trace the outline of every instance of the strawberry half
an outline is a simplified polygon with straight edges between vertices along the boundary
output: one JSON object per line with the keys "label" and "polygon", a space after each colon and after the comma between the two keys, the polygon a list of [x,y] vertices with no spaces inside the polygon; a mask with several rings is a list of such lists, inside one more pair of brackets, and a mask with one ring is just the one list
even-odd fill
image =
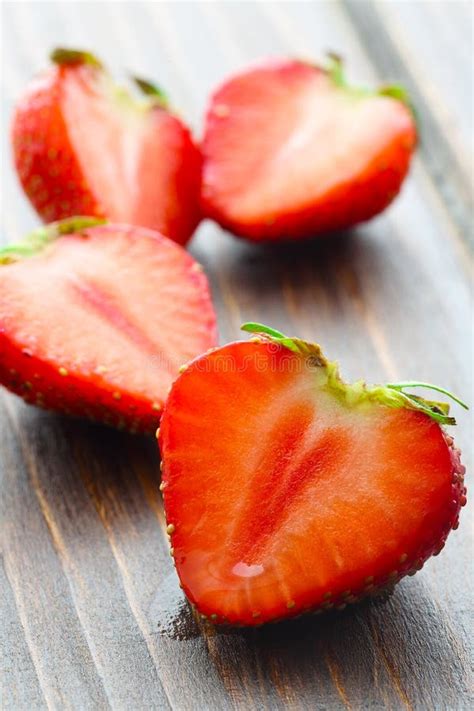
{"label": "strawberry half", "polygon": [[335,363],[328,362],[317,345],[294,339],[257,324],[248,324],[246,328],[263,334],[253,342],[237,342],[212,351],[191,362],[175,382],[166,403],[158,438],[163,461],[161,486],[175,564],[184,592],[202,615],[217,623],[252,625],[293,616],[308,610],[338,609],[388,587],[421,568],[427,558],[440,551],[450,530],[457,527],[460,508],[466,502],[460,454],[440,425],[454,423],[445,404],[432,403],[405,392],[418,383],[368,387],[361,382],[348,385],[341,380]]}
{"label": "strawberry half", "polygon": [[158,233],[144,228],[100,223],[92,218],[73,218],[38,229],[24,243],[0,249],[0,382],[29,403],[93,419],[135,431],[152,431],[156,429],[168,390],[182,362],[195,356],[216,343],[215,316],[206,279],[200,267],[186,251]]}
{"label": "strawberry half", "polygon": [[416,143],[415,122],[404,92],[400,87],[389,87],[376,91],[352,88],[345,82],[340,58],[332,57],[331,66],[325,69],[300,61],[286,60],[269,62],[249,69],[227,80],[213,95],[208,109],[202,149],[203,157],[202,205],[204,213],[235,233],[253,240],[301,239],[349,227],[372,217],[384,209],[398,193],[407,171]]}
{"label": "strawberry half", "polygon": [[139,79],[134,80],[145,98],[135,98],[125,88],[117,86],[99,61],[90,53],[60,49],[52,53],[53,66],[30,84],[17,106],[13,123],[12,138],[16,166],[21,183],[32,204],[45,222],[77,215],[90,215],[107,218],[114,221],[154,228],[182,245],[188,241],[200,219],[199,203],[201,158],[188,129],[179,119],[168,111],[164,95],[150,83]]}

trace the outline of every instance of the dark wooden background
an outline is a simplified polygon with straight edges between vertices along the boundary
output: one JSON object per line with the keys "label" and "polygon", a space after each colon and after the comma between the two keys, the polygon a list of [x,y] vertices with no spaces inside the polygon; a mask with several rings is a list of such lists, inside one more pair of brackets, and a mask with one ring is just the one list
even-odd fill
{"label": "dark wooden background", "polygon": [[[2,708],[9,709],[283,709],[472,709],[472,547],[468,506],[441,556],[430,561],[420,574],[401,583],[390,601],[250,631],[218,632],[195,620],[181,595],[168,553],[158,483],[158,459],[155,442],[36,410],[4,392],[0,392],[1,566],[3,681]],[[472,3],[446,2],[170,3],[2,2],[2,240],[15,240],[37,222],[19,189],[11,168],[7,131],[15,98],[30,76],[44,66],[49,49],[58,44],[90,48],[114,67],[157,79],[199,133],[207,92],[230,71],[267,55],[294,54],[320,59],[327,48],[346,56],[351,78],[364,81],[399,80],[409,87],[421,122],[421,147],[402,195],[384,216],[338,239],[296,247],[258,248],[237,240],[206,222],[190,247],[210,276],[217,308],[222,342],[237,338],[243,320],[257,320],[322,343],[330,356],[340,359],[347,377],[381,381],[418,378],[444,385],[472,401],[472,343],[470,274],[472,142]],[[470,416],[458,410],[459,426],[455,433],[469,467],[472,453]]]}

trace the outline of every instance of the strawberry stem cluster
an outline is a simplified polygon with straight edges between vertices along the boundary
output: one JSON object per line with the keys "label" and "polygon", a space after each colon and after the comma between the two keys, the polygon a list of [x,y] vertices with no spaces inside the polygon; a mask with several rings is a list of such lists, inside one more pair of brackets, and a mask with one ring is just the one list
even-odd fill
{"label": "strawberry stem cluster", "polygon": [[338,364],[327,360],[324,356],[319,345],[310,343],[296,338],[292,338],[270,327],[254,322],[242,324],[242,330],[251,333],[255,333],[296,353],[307,356],[312,356],[312,364],[325,369],[327,378],[327,387],[344,399],[347,405],[352,406],[367,401],[378,402],[383,405],[394,408],[404,407],[422,412],[438,423],[444,425],[456,425],[456,419],[449,415],[450,407],[448,403],[431,401],[404,391],[408,389],[421,387],[442,393],[464,408],[468,409],[466,403],[446,389],[429,383],[417,382],[390,383],[383,385],[367,386],[365,382],[361,380],[351,384],[345,383],[340,376]]}

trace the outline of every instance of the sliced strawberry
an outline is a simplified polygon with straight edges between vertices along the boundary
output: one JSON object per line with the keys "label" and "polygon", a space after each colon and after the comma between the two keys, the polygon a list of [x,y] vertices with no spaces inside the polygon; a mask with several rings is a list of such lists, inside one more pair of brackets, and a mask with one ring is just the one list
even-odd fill
{"label": "sliced strawberry", "polygon": [[419,569],[427,558],[441,549],[450,530],[457,524],[460,507],[465,503],[464,472],[456,449],[439,424],[454,422],[447,414],[447,406],[429,402],[405,393],[406,384],[368,388],[362,382],[347,386],[338,375],[337,366],[324,358],[319,347],[257,326],[271,335],[266,341],[233,343],[195,359],[175,382],[166,404],[158,437],[163,460],[162,487],[174,561],[185,592],[200,613],[214,621],[251,625],[315,610],[338,608],[397,582],[402,577]]}
{"label": "sliced strawberry", "polygon": [[216,343],[215,316],[205,275],[191,256],[180,247],[157,232],[123,225],[102,225],[92,218],[75,218],[40,229],[22,244],[0,250],[0,382],[30,403],[94,419],[135,431],[153,431],[157,426],[168,390],[182,363]]}
{"label": "sliced strawberry", "polygon": [[13,122],[12,139],[18,175],[27,195],[42,218],[47,222],[75,215],[89,214],[121,222],[153,228],[181,244],[186,244],[200,220],[199,200],[201,160],[187,127],[167,110],[164,96],[148,82],[135,80],[147,98],[136,99],[125,89],[116,85],[97,59],[88,53],[69,50],[56,50],[52,56],[54,65],[28,87],[18,104]]}
{"label": "sliced strawberry", "polygon": [[301,61],[285,60],[269,62],[249,69],[229,79],[213,94],[208,111],[202,148],[203,156],[202,204],[205,213],[236,234],[256,240],[300,239],[345,228],[370,218],[385,208],[397,194],[405,177],[416,142],[415,121],[401,89],[393,87],[376,92],[351,88],[345,83],[340,60],[334,57],[331,67],[326,70]]}

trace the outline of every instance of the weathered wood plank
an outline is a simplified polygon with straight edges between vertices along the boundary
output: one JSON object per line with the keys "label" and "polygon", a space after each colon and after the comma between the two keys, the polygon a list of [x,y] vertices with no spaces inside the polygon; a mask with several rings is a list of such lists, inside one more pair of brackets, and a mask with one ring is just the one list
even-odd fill
{"label": "weathered wood plank", "polygon": [[25,708],[47,709],[32,658],[29,652],[24,630],[18,614],[14,592],[7,577],[3,557],[0,560],[0,608],[2,612],[2,623],[0,627],[0,664],[2,683],[0,689],[0,696],[1,704],[4,709]]}
{"label": "weathered wood plank", "polygon": [[448,4],[442,0],[398,2],[386,3],[377,0],[374,4],[380,20],[390,31],[395,49],[413,75],[419,88],[428,100],[430,111],[435,113],[445,132],[445,140],[452,141],[461,163],[468,166],[470,158],[465,148],[473,145],[472,125],[473,117],[472,57],[473,43],[472,4],[463,0],[451,0]]}
{"label": "weathered wood plank", "polygon": [[[25,426],[19,434],[17,414],[26,408],[13,409],[13,398],[2,395],[2,456],[0,466],[2,496],[1,503],[2,537],[2,554],[6,573],[15,602],[25,641],[20,643],[27,645],[46,704],[53,709],[67,708],[67,698],[83,698],[83,707],[92,709],[98,702],[107,708],[107,699],[100,676],[93,661],[90,648],[72,599],[69,584],[57,555],[51,523],[44,509],[41,495],[35,485],[37,472],[35,459],[31,456]],[[24,695],[34,693],[35,681],[23,677]],[[11,658],[12,665],[17,675],[19,658]],[[37,429],[35,425],[33,438],[37,439]]]}
{"label": "weathered wood plank", "polygon": [[[403,27],[398,24],[390,10],[390,3],[374,3],[369,0],[347,0],[346,6],[381,77],[397,76],[408,90],[416,109],[421,138],[419,150],[423,160],[463,238],[473,244],[472,154],[463,147],[450,120],[450,112],[440,92],[430,92],[429,80],[414,51],[410,51],[403,39]],[[472,110],[472,77],[471,73],[471,90],[467,95],[464,110]],[[427,29],[418,24],[418,31],[421,35]],[[469,76],[469,70],[464,74]]]}

